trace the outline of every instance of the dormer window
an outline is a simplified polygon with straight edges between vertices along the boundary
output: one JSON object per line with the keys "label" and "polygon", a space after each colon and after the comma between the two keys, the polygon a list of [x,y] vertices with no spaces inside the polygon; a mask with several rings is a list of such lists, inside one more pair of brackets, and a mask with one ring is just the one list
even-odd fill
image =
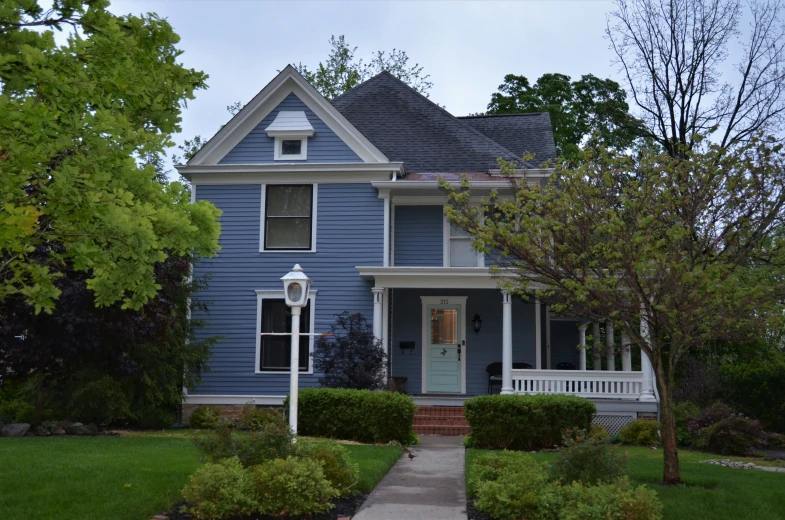
{"label": "dormer window", "polygon": [[274,160],[278,161],[307,160],[307,139],[315,134],[314,130],[304,111],[281,111],[277,114],[275,119],[265,130],[268,136],[275,139],[274,150]]}

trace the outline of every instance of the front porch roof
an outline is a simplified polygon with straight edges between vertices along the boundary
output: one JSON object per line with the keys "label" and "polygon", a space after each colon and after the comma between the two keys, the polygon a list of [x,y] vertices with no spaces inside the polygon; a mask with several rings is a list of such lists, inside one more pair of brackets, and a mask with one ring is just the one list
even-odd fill
{"label": "front porch roof", "polygon": [[[505,276],[504,271],[500,273],[492,273],[489,267],[392,267],[370,266],[357,266],[356,268],[362,278],[374,281],[377,287],[388,288],[432,288],[441,289],[452,288],[475,289],[498,289]],[[544,288],[536,284],[531,284],[531,289],[539,289]]]}

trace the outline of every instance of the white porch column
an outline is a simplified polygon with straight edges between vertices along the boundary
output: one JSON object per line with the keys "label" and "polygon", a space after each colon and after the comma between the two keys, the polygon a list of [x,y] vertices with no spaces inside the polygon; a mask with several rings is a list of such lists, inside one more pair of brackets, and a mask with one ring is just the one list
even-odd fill
{"label": "white porch column", "polygon": [[600,323],[596,321],[593,324],[593,370],[602,370],[602,353],[601,349],[600,328]]}
{"label": "white porch column", "polygon": [[536,345],[535,356],[535,368],[538,370],[542,370],[542,343],[541,320],[541,306],[539,298],[535,298],[535,341]]}
{"label": "white porch column", "polygon": [[615,371],[615,347],[614,328],[613,323],[610,319],[606,321],[606,371]]}
{"label": "white porch column", "polygon": [[631,371],[631,356],[630,339],[626,332],[622,331],[621,338],[621,357],[622,371],[628,372]]}
{"label": "white porch column", "polygon": [[579,325],[579,342],[580,348],[579,369],[585,372],[587,363],[586,352],[586,330],[587,324],[583,324]]}
{"label": "white porch column", "polygon": [[[655,401],[656,397],[654,393],[653,382],[653,369],[648,355],[641,349],[642,390],[640,397],[640,401]],[[642,340],[648,343],[650,338],[649,329],[645,310],[642,305],[642,313],[640,329]]]}
{"label": "white porch column", "polygon": [[512,383],[512,361],[513,357],[512,350],[512,327],[511,304],[511,297],[508,291],[502,291],[503,303],[503,341],[502,345],[503,349],[502,358],[502,383],[501,394],[512,394],[514,391]]}
{"label": "white porch column", "polygon": [[550,312],[550,308],[547,304],[545,307],[545,333],[546,355],[546,366],[548,370],[552,370],[551,357],[551,333]]}
{"label": "white porch column", "polygon": [[377,340],[382,341],[383,337],[383,302],[384,288],[375,287],[372,288],[373,300],[373,332],[374,336]]}
{"label": "white porch column", "polygon": [[378,197],[383,199],[383,220],[384,218],[383,229],[384,234],[383,241],[383,260],[382,264],[385,268],[391,265],[390,259],[391,255],[391,208],[390,189],[380,189]]}

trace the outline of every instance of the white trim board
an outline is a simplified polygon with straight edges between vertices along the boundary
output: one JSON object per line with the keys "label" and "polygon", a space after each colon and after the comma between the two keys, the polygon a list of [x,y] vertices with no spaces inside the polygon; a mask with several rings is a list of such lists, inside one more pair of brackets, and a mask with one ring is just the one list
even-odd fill
{"label": "white trim board", "polygon": [[461,348],[461,394],[466,394],[466,371],[467,331],[466,306],[467,296],[421,296],[422,329],[421,346],[422,353],[421,376],[421,394],[427,394],[428,381],[428,366],[429,346],[428,335],[429,331],[428,322],[428,306],[432,305],[437,306],[458,306],[461,308],[460,313],[460,317],[463,327],[459,327],[462,337],[460,338],[463,344],[458,348]]}
{"label": "white trim board", "polygon": [[285,185],[308,184],[306,183],[278,182],[275,183],[272,182],[261,185],[261,192],[260,215],[259,220],[260,224],[259,239],[259,252],[264,254],[285,253],[315,253],[317,240],[317,222],[318,184],[312,184],[311,230],[311,245],[310,249],[295,249],[291,250],[283,249],[265,249],[265,236],[266,196],[266,189],[267,185]]}
{"label": "white trim board", "polygon": [[[263,371],[259,370],[260,365],[261,343],[262,303],[264,299],[284,299],[284,291],[282,290],[256,290],[257,302],[256,337],[255,364],[253,368],[254,373],[258,375],[266,375],[271,374],[275,375],[290,374],[291,370],[277,371]],[[313,333],[315,325],[316,303],[316,296],[317,290],[311,289],[309,292],[310,312],[309,329]],[[308,371],[299,371],[299,374],[313,374],[313,355],[315,339],[315,335],[309,335],[309,350]]]}
{"label": "white trim board", "polygon": [[348,146],[366,163],[388,163],[389,159],[377,148],[290,65],[288,65],[271,81],[197,152],[187,164],[192,165],[216,164],[247,135],[276,107],[289,95],[293,93]]}

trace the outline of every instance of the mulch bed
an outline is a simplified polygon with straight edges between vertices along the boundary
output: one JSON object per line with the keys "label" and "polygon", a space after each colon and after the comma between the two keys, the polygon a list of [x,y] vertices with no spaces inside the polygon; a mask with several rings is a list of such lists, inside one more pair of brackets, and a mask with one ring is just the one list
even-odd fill
{"label": "mulch bed", "polygon": [[[298,516],[276,517],[265,515],[254,514],[249,516],[244,516],[232,517],[232,520],[336,520],[341,517],[353,516],[369,496],[366,494],[358,494],[353,496],[345,498],[341,498],[332,500],[334,506],[329,512],[310,516]],[[174,504],[166,515],[171,520],[194,520],[190,514],[180,512],[181,507],[188,504],[184,501]]]}
{"label": "mulch bed", "polygon": [[474,504],[474,499],[470,497],[467,501],[467,510],[468,520],[493,520],[491,516],[487,513],[477,510]]}

